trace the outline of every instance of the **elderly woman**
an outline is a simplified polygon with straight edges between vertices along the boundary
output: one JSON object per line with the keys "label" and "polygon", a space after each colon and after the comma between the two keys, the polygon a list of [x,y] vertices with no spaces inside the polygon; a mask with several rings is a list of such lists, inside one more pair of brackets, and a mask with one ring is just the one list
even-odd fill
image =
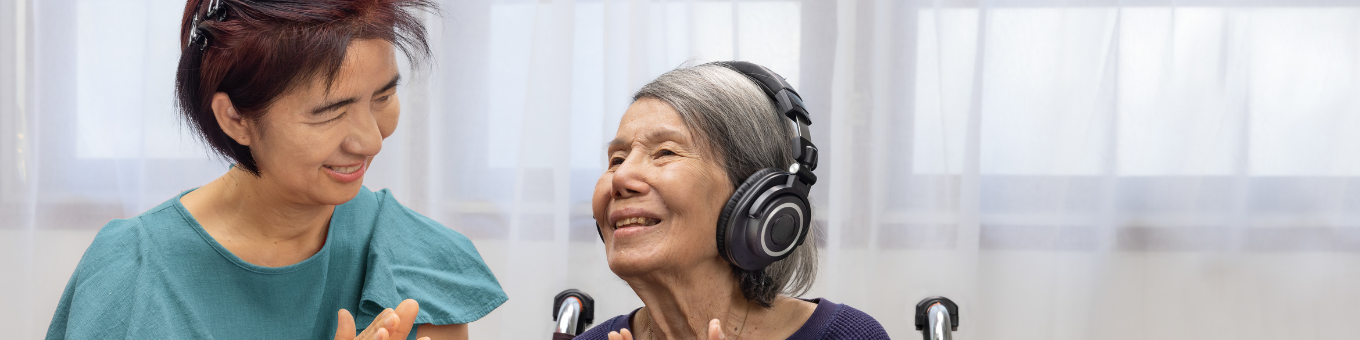
{"label": "elderly woman", "polygon": [[794,298],[810,288],[816,272],[815,247],[805,239],[811,236],[806,191],[815,182],[816,150],[808,137],[806,112],[797,94],[781,77],[758,65],[742,62],[720,62],[669,71],[638,91],[620,123],[615,139],[608,144],[608,168],[598,181],[592,201],[594,218],[606,249],[609,268],[629,284],[645,306],[609,320],[580,335],[578,339],[887,339],[885,331],[873,318],[856,309],[827,300]]}
{"label": "elderly woman", "polygon": [[47,335],[48,339],[144,338],[153,339],[354,339],[357,325],[369,325],[360,338],[403,338],[467,339],[466,323],[477,320],[507,300],[504,292],[467,238],[399,204],[387,190],[372,192],[362,185],[366,171],[396,127],[399,118],[397,48],[416,61],[428,56],[425,32],[414,11],[435,9],[426,0],[189,0],[182,20],[182,52],[176,80],[180,112],[206,143],[235,164],[216,180],[186,191],[137,216],[108,222],[89,246],[65,289]]}

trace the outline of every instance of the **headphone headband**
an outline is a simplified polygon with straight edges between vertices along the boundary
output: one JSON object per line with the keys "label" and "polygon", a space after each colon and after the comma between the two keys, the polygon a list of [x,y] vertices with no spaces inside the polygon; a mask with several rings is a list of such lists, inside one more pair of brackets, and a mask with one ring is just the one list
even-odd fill
{"label": "headphone headband", "polygon": [[791,141],[793,154],[797,166],[790,165],[789,172],[795,173],[801,182],[808,186],[813,185],[817,179],[811,171],[816,169],[818,161],[818,150],[812,142],[808,126],[811,122],[801,97],[783,77],[763,66],[745,61],[724,61],[715,63],[729,68],[742,74],[756,83],[768,97],[772,99],[778,112],[791,121],[795,135]]}

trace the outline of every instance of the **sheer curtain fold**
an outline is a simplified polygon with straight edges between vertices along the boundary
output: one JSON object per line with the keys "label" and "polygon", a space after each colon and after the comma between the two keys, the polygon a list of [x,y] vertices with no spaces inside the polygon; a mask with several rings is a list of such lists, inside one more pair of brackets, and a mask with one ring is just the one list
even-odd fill
{"label": "sheer curtain fold", "polygon": [[[1341,339],[1360,330],[1350,321],[1360,310],[1360,154],[1356,154],[1360,114],[1360,7],[1346,1],[1164,1],[620,0],[442,0],[443,13],[428,16],[435,58],[428,68],[403,67],[402,120],[365,179],[368,188],[391,188],[400,201],[472,239],[512,299],[472,327],[472,338],[518,339],[549,334],[549,299],[564,288],[581,288],[597,299],[597,321],[641,306],[629,287],[610,272],[590,214],[590,196],[605,163],[603,152],[636,88],[678,65],[742,58],[772,67],[798,88],[812,113],[814,140],[824,153],[812,197],[823,268],[809,297],[826,297],[875,315],[894,338],[915,338],[912,307],[931,294],[949,296],[962,306],[961,339],[1263,339],[1289,335]],[[227,165],[207,152],[173,112],[171,66],[179,55],[176,37],[182,1],[14,0],[0,3],[0,223],[5,273],[0,298],[17,307],[0,312],[0,326],[24,338],[40,337],[73,268],[99,227],[112,218],[127,218],[221,174]],[[106,40],[111,31],[130,32],[125,40]]]}

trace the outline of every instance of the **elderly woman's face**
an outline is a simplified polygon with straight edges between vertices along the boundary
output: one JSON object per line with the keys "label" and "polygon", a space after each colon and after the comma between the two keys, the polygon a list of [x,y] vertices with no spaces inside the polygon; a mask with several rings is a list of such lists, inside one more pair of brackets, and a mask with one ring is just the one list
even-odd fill
{"label": "elderly woman's face", "polygon": [[328,92],[323,78],[318,77],[309,84],[290,91],[279,97],[261,118],[250,147],[264,179],[291,201],[314,204],[338,205],[352,199],[360,189],[363,177],[372,159],[381,149],[383,140],[395,131],[399,115],[399,105],[395,89],[398,78],[398,69],[392,44],[382,40],[354,40],[348,47],[345,58]]}
{"label": "elderly woman's face", "polygon": [[615,138],[609,145],[607,152],[609,166],[597,183],[592,201],[594,216],[605,245],[611,270],[622,276],[649,272],[658,268],[691,266],[705,261],[721,261],[716,248],[715,229],[720,211],[733,190],[715,154],[689,132],[677,111],[661,100],[645,98],[634,102],[624,114]]}

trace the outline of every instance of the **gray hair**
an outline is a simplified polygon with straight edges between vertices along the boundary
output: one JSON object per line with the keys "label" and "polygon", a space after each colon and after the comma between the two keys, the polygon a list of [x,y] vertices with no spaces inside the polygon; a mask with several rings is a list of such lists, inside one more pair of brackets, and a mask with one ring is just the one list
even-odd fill
{"label": "gray hair", "polygon": [[[690,132],[708,146],[705,151],[717,156],[734,189],[749,176],[764,168],[783,169],[794,163],[790,142],[794,134],[791,127],[777,111],[773,102],[751,79],[721,64],[710,63],[691,67],[683,67],[667,72],[643,87],[634,95],[633,101],[651,97],[666,102],[679,113]],[[818,230],[814,223],[804,244],[796,248],[790,256],[758,271],[747,271],[733,265],[732,270],[746,299],[768,308],[779,293],[797,297],[807,292],[814,282],[817,270],[817,252],[814,236]]]}

